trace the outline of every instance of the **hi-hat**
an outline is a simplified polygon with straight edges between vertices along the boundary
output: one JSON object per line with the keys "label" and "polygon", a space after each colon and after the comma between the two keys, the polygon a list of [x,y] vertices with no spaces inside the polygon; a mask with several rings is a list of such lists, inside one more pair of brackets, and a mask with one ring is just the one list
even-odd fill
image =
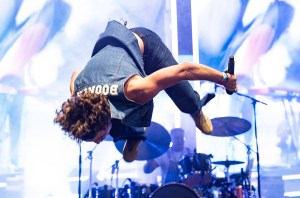
{"label": "hi-hat", "polygon": [[251,127],[251,123],[248,121],[244,119],[236,117],[218,117],[220,118],[215,118],[211,119],[211,120],[213,127],[213,132],[209,135],[214,136],[225,137],[229,136],[233,136],[241,134],[247,132]]}
{"label": "hi-hat", "polygon": [[[139,151],[136,160],[141,160],[139,161],[153,159],[158,157],[165,153],[169,148],[171,140],[171,138],[168,132],[164,127],[159,124],[155,122],[151,122],[150,126],[146,129],[146,140],[141,142],[139,146]],[[121,140],[114,143],[117,149],[121,154],[125,143],[125,140]]]}
{"label": "hi-hat", "polygon": [[223,165],[226,167],[229,167],[231,165],[236,165],[244,163],[245,162],[239,161],[230,160],[226,160],[224,161],[218,161],[212,162],[212,164]]}

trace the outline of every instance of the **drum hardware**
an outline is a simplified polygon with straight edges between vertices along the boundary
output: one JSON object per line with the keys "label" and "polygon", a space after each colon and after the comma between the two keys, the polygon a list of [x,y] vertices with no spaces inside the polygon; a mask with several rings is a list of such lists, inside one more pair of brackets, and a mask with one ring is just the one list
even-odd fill
{"label": "drum hardware", "polygon": [[[85,158],[90,160],[89,177],[89,188],[87,192],[84,197],[87,198],[96,198],[100,197],[102,198],[104,194],[109,194],[109,197],[109,198],[113,198],[110,195],[111,194],[115,194],[116,198],[118,198],[118,191],[119,191],[118,187],[116,188],[115,192],[112,192],[112,188],[111,187],[109,191],[108,189],[108,185],[105,185],[104,188],[100,188],[98,187],[98,183],[92,183],[92,172],[93,156],[93,152],[96,148],[98,145],[99,144],[95,145],[93,149],[89,151],[87,151],[88,155],[88,156]],[[111,183],[112,185],[113,175],[114,174],[117,170],[116,175],[117,173],[116,184],[118,186],[118,171],[119,169],[118,164],[119,160],[116,160],[114,165],[111,166],[112,170],[112,174]],[[101,192],[102,190],[102,194]]]}
{"label": "drum hardware", "polygon": [[[236,137],[234,135],[233,137],[241,143],[245,145],[247,149],[247,168],[245,173],[242,167],[241,172],[242,173],[231,175],[229,178],[229,167],[232,165],[236,165],[244,163],[245,162],[240,161],[230,160],[226,159],[225,161],[216,161],[211,163],[213,164],[222,165],[226,167],[225,173],[225,177],[223,180],[217,179],[215,180],[213,185],[217,187],[220,187],[219,193],[219,197],[222,198],[232,197],[243,198],[247,198],[254,197],[254,188],[251,184],[251,176],[250,178],[251,173],[250,173],[252,168],[253,160],[250,160],[250,157],[251,151],[254,152],[249,145],[247,145]],[[231,181],[233,180],[234,182]]]}
{"label": "drum hardware", "polygon": [[[257,153],[251,149],[251,147],[240,140],[235,136],[232,136],[241,143],[246,146],[247,150],[247,170],[245,173],[243,169],[241,169],[241,173],[238,176],[232,175],[229,178],[229,167],[233,165],[243,164],[244,162],[240,161],[230,160],[226,159],[225,161],[216,161],[211,163],[213,164],[222,165],[226,167],[225,172],[225,177],[223,180],[217,179],[214,183],[213,185],[220,188],[218,197],[223,198],[231,197],[244,198],[249,198],[254,196],[253,191],[254,187],[251,184],[250,172],[252,167],[253,160],[250,160],[250,156],[251,152]],[[232,182],[232,179],[234,179],[234,182]]]}
{"label": "drum hardware", "polygon": [[209,155],[201,153],[196,153],[196,151],[193,152],[195,153],[191,156],[187,155],[182,157],[182,158],[179,162],[179,167],[181,180],[179,181],[193,188],[204,187],[208,187],[212,184],[213,180],[212,173],[211,175],[212,170],[211,165],[211,158],[214,158],[213,157],[210,153]]}
{"label": "drum hardware", "polygon": [[99,195],[99,190],[98,183],[96,182],[94,183],[93,184],[92,188],[89,188],[84,196],[84,198],[94,197],[98,197]]}
{"label": "drum hardware", "polygon": [[[214,186],[219,187],[218,196],[221,198],[242,198],[235,195],[236,194],[235,191],[236,186],[231,182],[229,175],[229,167],[233,165],[243,164],[245,162],[240,161],[230,160],[226,157],[226,160],[222,161],[218,161],[212,162],[212,164],[221,165],[225,166],[225,178],[220,178],[215,180],[217,181],[214,182]],[[237,191],[239,190],[238,188]]]}
{"label": "drum hardware", "polygon": [[[257,181],[258,193],[258,197],[261,198],[260,177],[260,167],[259,154],[258,141],[257,128],[257,124],[256,107],[256,103],[260,103],[264,105],[268,105],[267,104],[252,97],[248,95],[240,93],[240,92],[233,93],[239,96],[244,97],[251,100],[253,108],[254,128],[255,137],[256,143],[256,151],[257,169]],[[229,133],[229,134],[225,132],[226,136],[230,135],[228,134],[237,135],[242,133],[235,134],[233,133]],[[224,130],[220,135],[214,135],[217,136],[221,136],[224,134]],[[218,134],[218,132],[214,133],[214,131],[213,130],[212,134]],[[248,90],[249,93],[253,92],[253,91],[250,90],[252,89]],[[266,90],[264,90],[264,95],[266,92]],[[254,93],[255,94],[261,94],[259,93],[255,93],[255,90]],[[300,92],[298,89],[296,92]],[[216,85],[216,86],[221,87],[221,86]],[[225,88],[223,87],[222,87],[223,89]],[[215,127],[214,124],[213,126]],[[213,121],[212,122],[213,124]]]}
{"label": "drum hardware", "polygon": [[258,141],[257,128],[257,124],[256,107],[256,103],[260,103],[266,105],[268,105],[267,104],[254,98],[247,95],[243,94],[237,92],[236,94],[240,96],[245,97],[251,100],[252,102],[253,109],[254,127],[254,131],[256,143],[256,152],[257,168],[257,181],[258,193],[258,197],[261,198],[261,193],[260,176],[260,167],[259,154]]}
{"label": "drum hardware", "polygon": [[[122,187],[123,185],[122,192],[121,190],[118,198],[148,198],[150,194],[154,192],[158,187],[158,185],[156,184],[152,184],[148,185],[144,184],[141,184],[132,180],[129,178],[128,178],[123,182]],[[125,184],[127,180],[128,182],[129,180],[129,184]]]}
{"label": "drum hardware", "polygon": [[241,168],[241,173],[237,173],[233,174],[230,176],[231,182],[231,192],[238,198],[251,198],[255,197],[255,193],[254,195],[255,189],[251,184],[249,180],[249,177],[247,172],[244,172],[243,168]]}
{"label": "drum hardware", "polygon": [[[99,188],[97,183],[94,183],[94,185],[91,192],[92,198],[114,198],[116,189],[108,185],[105,185]],[[117,189],[119,190],[118,194],[119,194],[118,198],[127,198],[125,194],[123,193],[123,189],[121,188]],[[88,198],[90,193],[89,189],[84,196],[84,198]],[[97,184],[97,186],[95,185]]]}
{"label": "drum hardware", "polygon": [[[85,158],[90,160],[89,177],[89,188],[87,193],[86,194],[86,198],[92,198],[96,197],[96,198],[100,197],[102,198],[103,196],[103,194],[108,194],[107,197],[109,194],[109,198],[116,197],[114,198],[119,198],[119,192],[120,190],[118,186],[118,180],[119,164],[119,160],[116,160],[114,164],[108,168],[110,169],[111,167],[111,186],[109,190],[108,188],[109,186],[108,185],[104,185],[104,188],[99,188],[97,183],[92,184],[92,176],[93,170],[92,172],[93,156],[93,152],[96,148],[98,145],[99,144],[95,145],[93,149],[89,151],[87,151],[88,155],[88,156]],[[116,181],[115,179],[116,185],[116,189],[112,188],[113,180],[114,175],[116,175]],[[114,192],[112,192],[112,189],[114,189]],[[103,191],[102,192],[102,193],[99,192]]]}
{"label": "drum hardware", "polygon": [[235,165],[245,163],[240,161],[236,161],[228,160],[227,157],[225,161],[218,161],[212,162],[212,164],[223,165],[224,165],[226,169],[225,172],[225,176],[228,183],[230,182],[229,173],[229,168],[231,165]]}
{"label": "drum hardware", "polygon": [[252,189],[253,188],[251,184],[251,171],[254,159],[250,160],[250,156],[251,152],[255,153],[257,156],[257,152],[252,149],[251,146],[246,144],[238,138],[234,136],[232,137],[234,138],[244,145],[247,149],[247,163],[246,174],[241,168],[242,181],[244,181],[248,183],[243,186],[248,187],[250,188],[247,191],[249,195],[248,197],[252,197],[253,194]]}
{"label": "drum hardware", "polygon": [[[136,160],[141,161],[154,159],[160,156],[165,153],[169,149],[171,141],[171,138],[168,132],[164,127],[159,124],[155,122],[151,122],[150,126],[146,129],[146,140],[142,141],[140,145],[139,146],[139,151]],[[121,154],[125,143],[125,140],[120,140],[114,143],[117,149]]]}

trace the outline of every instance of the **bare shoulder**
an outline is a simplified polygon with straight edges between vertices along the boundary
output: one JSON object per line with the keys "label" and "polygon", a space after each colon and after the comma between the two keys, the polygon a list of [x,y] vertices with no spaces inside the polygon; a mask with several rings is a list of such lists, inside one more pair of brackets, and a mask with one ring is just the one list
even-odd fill
{"label": "bare shoulder", "polygon": [[77,77],[79,73],[78,71],[74,71],[71,76],[70,85],[70,90],[71,96],[74,96],[75,92],[74,94],[74,86],[75,80]]}

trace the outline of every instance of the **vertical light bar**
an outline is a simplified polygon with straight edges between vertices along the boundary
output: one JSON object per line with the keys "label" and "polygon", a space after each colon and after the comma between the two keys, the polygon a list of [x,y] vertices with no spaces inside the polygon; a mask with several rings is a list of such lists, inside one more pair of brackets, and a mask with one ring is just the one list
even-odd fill
{"label": "vertical light bar", "polygon": [[[197,8],[199,8],[199,6],[198,1],[201,1],[199,0],[191,0],[191,14],[192,32],[192,40],[193,58],[193,62],[198,63],[200,63],[199,52],[198,33],[198,22],[197,24],[198,19],[198,15]],[[196,133],[196,149],[197,151],[201,150],[199,142],[201,141],[201,133]],[[194,80],[193,85],[194,90],[200,93],[200,83],[199,81],[195,81]],[[197,127],[196,130],[198,130]]]}
{"label": "vertical light bar", "polygon": [[[171,14],[171,19],[172,45],[172,49],[171,50],[173,55],[175,59],[176,60],[178,61],[178,36],[177,13],[177,0],[170,0]],[[176,128],[181,126],[181,120],[180,111],[176,109],[176,111],[174,111],[174,127]]]}
{"label": "vertical light bar", "polygon": [[[193,58],[193,62],[198,63],[200,62],[199,54],[198,33],[198,27],[197,22],[198,18],[198,14],[197,10],[198,6],[198,1],[200,0],[191,0],[191,12],[192,30],[192,38]],[[200,85],[199,81],[194,81],[194,88],[199,94],[200,92]]]}
{"label": "vertical light bar", "polygon": [[178,39],[177,22],[177,9],[176,0],[170,0],[171,10],[171,21],[172,43],[171,50],[174,57],[178,62]]}

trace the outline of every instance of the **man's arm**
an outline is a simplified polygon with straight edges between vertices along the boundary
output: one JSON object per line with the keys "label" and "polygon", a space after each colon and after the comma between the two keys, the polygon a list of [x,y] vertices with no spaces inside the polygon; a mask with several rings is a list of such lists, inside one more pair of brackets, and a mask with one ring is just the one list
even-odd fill
{"label": "man's arm", "polygon": [[75,80],[79,73],[76,71],[75,70],[72,74],[70,84],[70,89],[71,97],[74,97],[75,95],[74,90],[74,86]]}
{"label": "man's arm", "polygon": [[222,72],[216,70],[207,66],[194,63],[186,62],[181,64],[161,69],[144,78],[140,76],[136,75],[131,77],[125,84],[125,93],[128,98],[138,103],[143,104],[154,98],[160,91],[172,86],[179,82],[183,80],[205,80],[224,85],[227,90],[234,91],[237,87],[237,80],[235,75],[228,74],[228,81],[226,82],[222,81],[223,77]]}
{"label": "man's arm", "polygon": [[148,174],[153,172],[159,165],[158,164],[155,160],[147,160],[147,161],[143,168],[144,172],[144,173]]}

